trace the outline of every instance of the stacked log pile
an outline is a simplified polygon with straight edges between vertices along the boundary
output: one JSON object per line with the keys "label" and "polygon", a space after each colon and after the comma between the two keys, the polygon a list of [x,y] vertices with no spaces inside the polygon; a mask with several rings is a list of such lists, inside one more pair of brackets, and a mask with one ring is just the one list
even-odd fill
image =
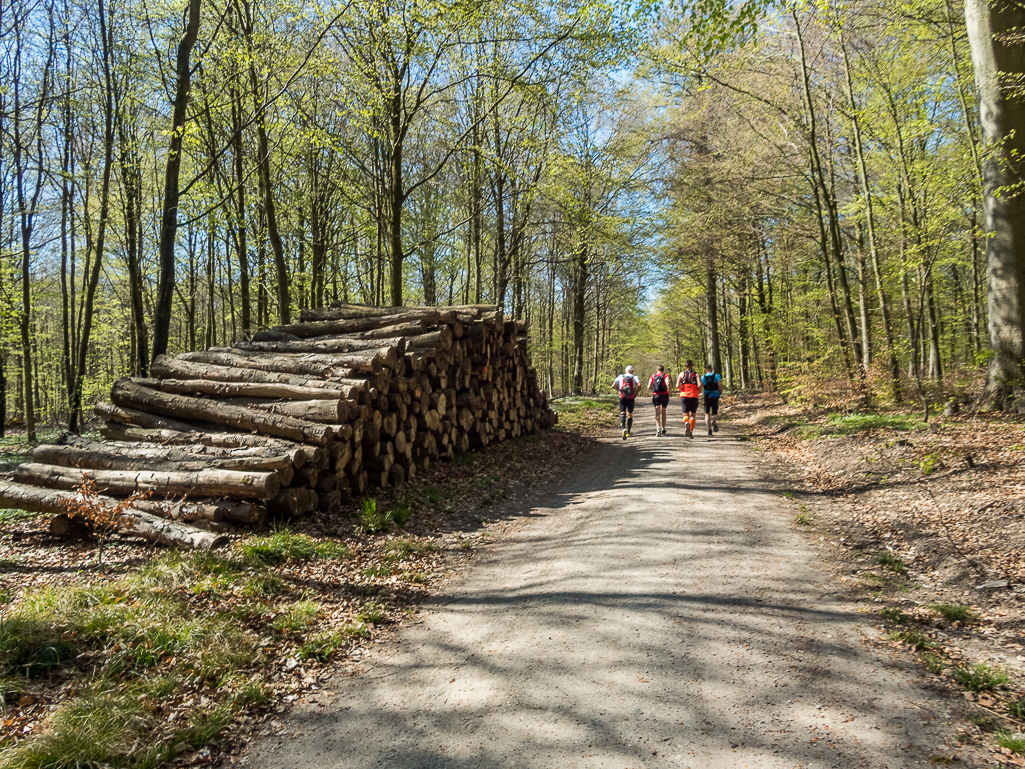
{"label": "stacked log pile", "polygon": [[130,529],[153,540],[197,547],[217,547],[230,527],[258,524],[268,516],[304,516],[316,511],[338,515],[345,504],[377,487],[402,484],[441,459],[554,425],[556,418],[528,360],[526,324],[505,317],[498,307],[396,308],[344,305],[303,312],[299,323],[261,332],[235,346],[156,358],[149,378],[123,378],[113,385],[110,403],[97,404],[103,442],[69,438],[61,445],[36,447],[31,462],[16,468],[13,483],[0,485],[0,505],[56,514],[50,530],[60,535],[77,525],[68,511],[86,472],[101,493],[100,503],[111,506],[135,492],[149,495],[131,503]]}

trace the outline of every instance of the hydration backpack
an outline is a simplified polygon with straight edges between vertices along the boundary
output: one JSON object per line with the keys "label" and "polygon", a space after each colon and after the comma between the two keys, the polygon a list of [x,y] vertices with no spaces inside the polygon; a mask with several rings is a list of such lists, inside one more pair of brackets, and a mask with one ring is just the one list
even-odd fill
{"label": "hydration backpack", "polygon": [[684,397],[698,397],[698,375],[693,371],[685,371],[681,374],[680,389]]}
{"label": "hydration backpack", "polygon": [[653,378],[653,392],[657,394],[663,394],[668,393],[668,388],[665,374],[656,373]]}
{"label": "hydration backpack", "polygon": [[713,371],[713,373],[703,375],[702,380],[702,384],[707,395],[708,391],[719,391],[720,388],[719,384],[716,380],[716,375]]}
{"label": "hydration backpack", "polygon": [[622,376],[619,390],[621,398],[634,398],[636,393],[636,388],[635,381],[632,375],[624,374]]}

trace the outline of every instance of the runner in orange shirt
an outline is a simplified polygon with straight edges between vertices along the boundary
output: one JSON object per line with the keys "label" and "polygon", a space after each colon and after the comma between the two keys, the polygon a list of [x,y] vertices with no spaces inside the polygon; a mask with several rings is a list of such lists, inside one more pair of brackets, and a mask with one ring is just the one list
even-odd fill
{"label": "runner in orange shirt", "polygon": [[693,438],[693,431],[696,424],[696,415],[699,399],[699,381],[691,360],[686,360],[686,369],[677,376],[677,388],[680,393],[683,415],[683,419],[686,437]]}

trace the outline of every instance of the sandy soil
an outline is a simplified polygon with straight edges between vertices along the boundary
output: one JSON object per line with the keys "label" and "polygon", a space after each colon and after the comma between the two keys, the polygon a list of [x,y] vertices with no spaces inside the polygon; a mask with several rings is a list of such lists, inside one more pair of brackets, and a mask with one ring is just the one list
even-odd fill
{"label": "sandy soil", "polygon": [[962,766],[990,766],[980,750],[956,743],[964,702],[931,688],[917,666],[873,643],[880,633],[833,576],[826,543],[798,531],[771,478],[773,467],[727,428],[713,438],[684,439],[678,427],[667,437],[606,438],[596,455],[562,490],[510,526],[420,615],[420,622],[395,634],[365,656],[359,670],[341,670],[282,718],[276,734],[254,744],[241,762],[250,767],[641,767],[928,767],[955,756]]}

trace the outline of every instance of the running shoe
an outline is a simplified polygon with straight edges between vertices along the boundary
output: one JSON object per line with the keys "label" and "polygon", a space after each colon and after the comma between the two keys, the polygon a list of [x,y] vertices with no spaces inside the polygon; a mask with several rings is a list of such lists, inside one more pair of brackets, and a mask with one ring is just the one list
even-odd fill
{"label": "running shoe", "polygon": [[685,429],[685,436],[689,438],[693,438],[691,429],[688,424]]}
{"label": "running shoe", "polygon": [[622,432],[622,440],[626,440],[629,434],[627,430],[624,428]]}
{"label": "running shoe", "polygon": [[713,420],[712,425],[713,430],[714,432],[718,432],[718,425],[716,420]]}
{"label": "running shoe", "polygon": [[707,434],[710,438],[713,434],[713,430],[711,429],[709,429],[707,433]]}

